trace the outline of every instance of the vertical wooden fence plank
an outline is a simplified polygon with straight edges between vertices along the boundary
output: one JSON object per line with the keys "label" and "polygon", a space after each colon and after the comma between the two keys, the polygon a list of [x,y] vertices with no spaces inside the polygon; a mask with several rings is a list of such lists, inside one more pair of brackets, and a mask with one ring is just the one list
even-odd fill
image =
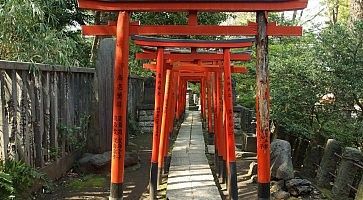
{"label": "vertical wooden fence plank", "polygon": [[0,126],[1,128],[0,130],[2,135],[1,148],[1,157],[5,159],[9,158],[8,157],[8,152],[9,134],[8,115],[7,107],[6,103],[5,88],[5,80],[4,75],[5,77],[5,71],[0,71],[0,89],[1,103],[0,101],[1,109],[1,122]]}
{"label": "vertical wooden fence plank", "polygon": [[[66,87],[65,99],[66,113],[66,118],[65,120],[67,129],[68,129],[66,134],[69,135],[74,134],[73,131],[71,129],[73,128],[72,124],[71,115],[71,110],[72,102],[71,93],[72,95],[71,88],[72,88],[70,84],[71,84],[71,73],[66,73],[65,75]],[[67,153],[71,152],[72,147],[71,144],[70,137],[66,137],[66,149]],[[72,131],[72,132],[68,132],[68,131]]]}
{"label": "vertical wooden fence plank", "polygon": [[73,95],[72,95],[74,100],[73,103],[73,120],[75,124],[80,124],[80,113],[79,106],[80,96],[79,94],[80,90],[77,83],[78,83],[78,81],[80,73],[74,73],[72,77],[72,85]]}
{"label": "vertical wooden fence plank", "polygon": [[58,73],[56,72],[52,72],[50,86],[50,137],[50,155],[51,159],[56,159],[59,149],[58,150],[59,145],[58,140],[58,128],[57,130],[58,124],[58,96]]}
{"label": "vertical wooden fence plank", "polygon": [[21,126],[22,146],[23,154],[22,158],[26,163],[31,164],[31,147],[30,143],[31,143],[30,133],[31,119],[30,121],[29,94],[29,89],[28,91],[29,85],[28,78],[28,74],[26,71],[22,71],[21,74],[22,84],[21,105]]}
{"label": "vertical wooden fence plank", "polygon": [[34,96],[32,105],[34,106],[33,112],[34,111],[35,111],[33,115],[35,117],[33,125],[34,134],[35,156],[35,166],[38,167],[43,167],[44,165],[43,152],[43,138],[44,128],[43,107],[43,95],[42,91],[41,74],[35,74],[31,77],[33,77],[34,89]]}
{"label": "vertical wooden fence plank", "polygon": [[66,142],[65,138],[66,134],[64,132],[66,131],[62,129],[64,129],[66,124],[66,117],[67,113],[66,108],[66,92],[67,88],[65,74],[62,72],[60,72],[59,80],[61,80],[58,82],[59,86],[59,116],[60,116],[58,128],[61,140],[60,146],[61,156],[63,157],[65,154],[65,142]]}
{"label": "vertical wooden fence plank", "polygon": [[3,88],[2,90],[3,81],[1,77],[1,70],[0,72],[0,160],[4,160],[6,155],[6,151],[5,147],[4,138],[5,137],[3,127],[3,120],[2,122],[3,116],[3,104],[2,106],[3,98],[4,98],[2,94]]}
{"label": "vertical wooden fence plank", "polygon": [[10,153],[12,158],[18,160],[17,147],[17,139],[19,131],[18,126],[18,112],[19,108],[18,103],[18,96],[17,79],[17,75],[16,70],[11,70],[11,83],[12,87],[11,92],[11,104],[12,102],[11,108],[9,113],[10,117],[11,125],[11,134],[9,138]]}
{"label": "vertical wooden fence plank", "polygon": [[45,72],[42,83],[43,83],[43,88],[42,86],[43,92],[43,108],[42,113],[43,111],[44,124],[44,128],[42,145],[44,150],[43,153],[44,160],[45,162],[49,161],[49,151],[50,145],[49,147],[50,141],[50,74],[49,72]]}
{"label": "vertical wooden fence plank", "polygon": [[31,73],[30,76],[29,85],[28,90],[29,88],[30,106],[30,113],[31,125],[30,132],[28,132],[30,139],[30,148],[31,152],[30,153],[31,157],[30,161],[31,161],[30,165],[34,167],[36,167],[36,153],[37,151],[34,143],[39,139],[34,137],[37,137],[37,135],[35,135],[36,129],[36,116],[35,95],[35,75]]}

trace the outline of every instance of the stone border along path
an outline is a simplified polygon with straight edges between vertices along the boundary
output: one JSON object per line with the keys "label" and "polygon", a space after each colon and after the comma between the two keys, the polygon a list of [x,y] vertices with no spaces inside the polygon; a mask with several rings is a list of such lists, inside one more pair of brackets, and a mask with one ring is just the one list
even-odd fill
{"label": "stone border along path", "polygon": [[182,199],[189,200],[221,200],[221,197],[213,177],[205,152],[205,146],[202,129],[202,123],[200,117],[200,112],[196,111],[186,111],[186,118],[182,124],[180,129],[172,151],[172,156],[168,178],[166,195],[169,200],[178,200]]}

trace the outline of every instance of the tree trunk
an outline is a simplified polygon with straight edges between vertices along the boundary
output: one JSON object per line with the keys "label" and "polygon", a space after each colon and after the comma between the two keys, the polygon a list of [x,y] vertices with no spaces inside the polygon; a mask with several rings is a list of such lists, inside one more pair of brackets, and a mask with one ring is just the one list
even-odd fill
{"label": "tree trunk", "polygon": [[350,23],[353,23],[359,20],[362,20],[363,18],[363,0],[350,0]]}

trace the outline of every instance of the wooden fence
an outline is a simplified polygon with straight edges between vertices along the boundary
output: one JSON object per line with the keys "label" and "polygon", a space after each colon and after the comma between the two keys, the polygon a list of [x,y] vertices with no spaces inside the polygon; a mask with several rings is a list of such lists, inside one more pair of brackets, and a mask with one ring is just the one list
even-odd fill
{"label": "wooden fence", "polygon": [[24,161],[34,167],[40,168],[45,166],[68,155],[74,151],[79,147],[85,144],[94,95],[94,69],[58,66],[0,61],[0,159],[4,159],[11,158]]}
{"label": "wooden fence", "polygon": [[[93,129],[95,130],[91,135],[89,133],[87,151],[94,153],[101,153],[111,150],[112,128],[112,114],[113,92],[113,78],[115,38],[107,38],[102,40],[101,40],[96,62],[96,77],[97,82],[96,87],[98,104],[96,106],[95,119],[94,123],[98,125]],[[129,76],[128,93],[128,99],[127,103],[128,113],[128,122],[136,123],[137,117],[137,109],[144,99],[144,79],[136,76]],[[132,133],[130,127],[127,127],[128,133]]]}

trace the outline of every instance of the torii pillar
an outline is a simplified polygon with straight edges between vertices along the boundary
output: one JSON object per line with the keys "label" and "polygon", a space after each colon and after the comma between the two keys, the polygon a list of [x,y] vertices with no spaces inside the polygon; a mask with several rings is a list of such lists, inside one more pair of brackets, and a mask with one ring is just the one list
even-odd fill
{"label": "torii pillar", "polygon": [[269,81],[268,58],[268,47],[267,24],[267,13],[263,11],[258,11],[256,14],[256,21],[258,25],[258,29],[256,37],[256,80],[257,84],[256,93],[256,120],[257,122],[256,127],[257,141],[258,183],[258,200],[266,200],[270,199],[270,134],[269,119],[270,115],[269,110],[269,100],[270,96]]}
{"label": "torii pillar", "polygon": [[114,71],[113,106],[113,121],[112,140],[111,175],[110,195],[109,200],[121,200],[123,196],[124,168],[125,146],[126,135],[127,133],[126,127],[128,88],[128,75],[129,39],[129,21],[130,17],[128,12],[120,12],[118,17],[117,24],[116,43],[115,58]]}

